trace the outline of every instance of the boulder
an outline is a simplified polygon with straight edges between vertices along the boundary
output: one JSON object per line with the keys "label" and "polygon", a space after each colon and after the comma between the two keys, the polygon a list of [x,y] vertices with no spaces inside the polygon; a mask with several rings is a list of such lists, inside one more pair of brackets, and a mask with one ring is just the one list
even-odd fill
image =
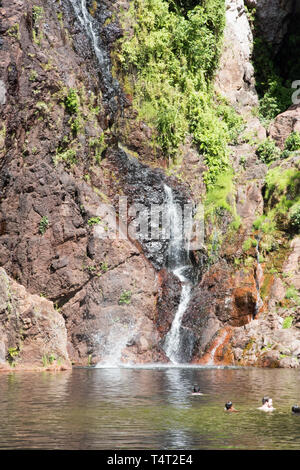
{"label": "boulder", "polygon": [[282,149],[284,148],[285,141],[290,134],[295,131],[300,132],[300,105],[292,105],[288,110],[278,115],[275,119],[271,124],[268,131],[270,137],[275,141],[278,146]]}
{"label": "boulder", "polygon": [[44,365],[48,366],[55,362],[57,366],[61,366],[65,368],[70,368],[70,363],[67,348],[67,332],[64,319],[61,313],[54,309],[53,303],[42,297],[28,293],[25,288],[16,282],[8,276],[3,268],[0,269],[0,361],[3,365],[7,362],[16,367],[29,369],[42,367]]}
{"label": "boulder", "polygon": [[227,97],[231,104],[239,108],[244,112],[247,107],[255,106],[259,103],[255,89],[254,70],[250,60],[251,56],[253,41],[253,37],[246,13],[243,0],[226,0],[226,24],[224,33],[223,50],[221,55],[219,69],[216,78],[215,84],[217,90]]}

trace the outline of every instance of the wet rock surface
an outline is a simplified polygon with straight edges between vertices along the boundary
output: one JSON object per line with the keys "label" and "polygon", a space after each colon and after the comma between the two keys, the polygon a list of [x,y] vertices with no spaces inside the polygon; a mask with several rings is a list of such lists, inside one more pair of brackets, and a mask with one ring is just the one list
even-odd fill
{"label": "wet rock surface", "polygon": [[[73,13],[78,0],[62,2],[3,0],[0,7],[1,24],[0,37],[0,265],[0,360],[4,369],[8,360],[27,367],[42,365],[42,356],[61,358],[64,364],[91,364],[114,361],[138,363],[168,361],[162,346],[179,304],[182,286],[177,277],[165,269],[168,241],[137,233],[137,237],[123,236],[135,213],[126,214],[124,220],[120,220],[120,197],[126,197],[129,205],[143,206],[148,212],[152,206],[162,206],[165,201],[164,184],[172,186],[174,197],[181,206],[192,200],[197,204],[204,202],[206,191],[204,181],[206,167],[203,156],[192,144],[190,135],[179,149],[181,157],[167,177],[162,152],[151,145],[155,131],[139,120],[130,96],[123,93],[111,72],[110,49],[123,32],[117,18],[119,10],[129,6],[127,2],[87,2],[90,23],[96,36],[85,30],[79,16]],[[254,259],[251,266],[234,264],[244,262],[243,243],[251,233],[253,221],[264,212],[264,181],[268,167],[259,161],[249,139],[244,138],[230,148],[231,161],[236,174],[236,191],[228,196],[228,201],[241,219],[242,227],[232,238],[230,230],[233,214],[224,214],[220,228],[223,243],[217,254],[207,255],[206,248],[191,253],[193,292],[181,326],[181,346],[183,360],[197,363],[240,364],[273,367],[296,367],[298,363],[300,313],[286,298],[288,284],[299,290],[299,238],[292,240],[287,257],[282,262],[280,275],[269,275],[263,311],[255,318],[257,298],[257,265],[254,248],[248,255]],[[251,63],[252,36],[242,1],[227,1],[227,23],[224,48],[216,85],[247,120],[246,131],[262,142],[267,132],[249,110],[257,101]],[[257,2],[257,7],[261,25],[266,24],[266,39],[275,45],[283,39],[291,2]],[[282,149],[289,132],[298,129],[298,107],[293,107],[277,117],[268,131]],[[76,103],[68,107],[68,92],[76,90]],[[33,14],[33,6],[41,8],[39,22]],[[293,318],[291,328],[282,328],[289,315]],[[208,225],[206,245],[215,227]],[[114,223],[123,227],[119,234],[114,233]],[[102,57],[96,55],[95,45],[101,47]]]}
{"label": "wet rock surface", "polygon": [[[29,293],[43,295],[59,309],[68,331],[68,348],[70,360],[78,364],[94,363],[105,354],[105,340],[111,326],[120,322],[123,326],[132,325],[132,337],[139,331],[145,331],[135,355],[143,357],[146,348],[148,352],[147,360],[153,360],[159,338],[155,328],[155,306],[158,285],[154,269],[133,242],[107,237],[108,233],[99,233],[99,226],[104,227],[105,214],[100,213],[104,202],[113,202],[109,198],[113,190],[112,180],[106,177],[108,168],[99,169],[95,177],[97,189],[82,178],[94,163],[90,141],[101,136],[109,121],[110,103],[105,97],[93,114],[86,107],[82,110],[84,131],[76,138],[70,134],[70,115],[63,103],[66,90],[77,88],[82,90],[80,101],[94,107],[92,95],[100,92],[96,61],[89,44],[73,18],[70,2],[63,5],[64,25],[58,21],[59,6],[52,11],[46,1],[40,5],[47,18],[47,28],[43,26],[43,33],[36,42],[32,40],[32,3],[28,3],[24,12],[24,1],[15,1],[9,10],[5,1],[1,10],[6,31],[18,22],[21,42],[13,35],[5,35],[0,65],[4,73],[4,85],[8,91],[7,98],[1,109],[2,126],[6,126],[6,138],[2,142],[2,150],[0,188],[1,194],[0,217],[0,262],[9,275],[25,286]],[[78,167],[62,160],[54,160],[68,148],[62,143],[72,139]],[[69,23],[74,39],[74,50],[64,26]],[[119,303],[123,293],[128,292],[128,303]],[[90,220],[96,220],[97,228]]]}

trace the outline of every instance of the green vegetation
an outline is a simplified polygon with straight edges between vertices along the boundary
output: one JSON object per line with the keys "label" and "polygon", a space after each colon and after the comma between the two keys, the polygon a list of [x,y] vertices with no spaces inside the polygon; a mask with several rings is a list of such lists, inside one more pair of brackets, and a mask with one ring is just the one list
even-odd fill
{"label": "green vegetation", "polygon": [[279,165],[268,171],[265,179],[266,183],[264,196],[265,202],[265,214],[257,218],[253,225],[254,230],[260,230],[266,233],[272,234],[277,230],[285,231],[291,234],[299,232],[299,226],[300,184],[300,170],[296,167],[284,169]]}
{"label": "green vegetation", "polygon": [[249,238],[244,242],[242,247],[244,252],[247,252],[250,248],[255,247],[256,247],[257,243],[257,241],[256,240],[252,238]]}
{"label": "green vegetation", "polygon": [[280,71],[274,62],[274,54],[271,47],[265,40],[256,35],[254,42],[253,54],[256,83],[256,88],[260,97],[259,114],[262,120],[266,125],[280,113],[286,110],[291,104],[291,96],[292,94],[290,84],[291,83],[285,84],[284,80],[280,75]]}
{"label": "green vegetation", "polygon": [[242,223],[241,218],[238,214],[232,222],[231,221],[230,228],[231,228],[235,231],[236,231],[240,228]]}
{"label": "green vegetation", "polygon": [[123,290],[120,296],[119,303],[120,304],[130,304],[131,302],[131,298],[132,294],[130,290],[126,291],[127,290]]}
{"label": "green vegetation", "polygon": [[78,113],[79,109],[79,99],[77,91],[75,89],[71,88],[68,93],[68,94],[65,98],[64,102],[67,110],[69,113],[70,114],[74,114]]}
{"label": "green vegetation", "polygon": [[209,186],[205,202],[205,216],[207,217],[215,215],[220,216],[224,215],[224,211],[228,211],[230,213],[234,213],[234,209],[231,206],[229,200],[230,196],[233,196],[235,191],[234,187],[233,178],[233,173],[230,171],[226,172],[217,176],[214,184]]}
{"label": "green vegetation", "polygon": [[37,5],[32,6],[32,16],[33,24],[32,35],[33,41],[35,44],[40,45],[43,38],[43,34],[40,27],[40,23],[44,16],[44,8]]}
{"label": "green vegetation", "polygon": [[101,163],[101,158],[103,153],[106,149],[107,148],[107,144],[105,142],[105,136],[104,131],[100,136],[99,138],[91,138],[89,141],[89,145],[92,150],[93,148],[93,156],[97,164]]}
{"label": "green vegetation", "polygon": [[[52,95],[52,102],[56,102],[64,106],[66,113],[70,116],[68,122],[70,129],[62,138],[56,150],[53,162],[55,166],[60,162],[65,163],[68,168],[72,168],[72,166],[80,162],[80,157],[88,158],[88,163],[91,163],[90,158],[97,162],[95,163],[100,163],[102,154],[107,146],[105,142],[105,134],[99,126],[97,116],[100,109],[99,103],[101,99],[101,95],[97,96],[92,93],[87,93],[84,86],[77,90],[74,88],[69,88],[62,86],[60,90]],[[86,147],[86,137],[85,133],[87,128],[89,133],[91,128],[99,131],[100,137],[96,138],[90,138],[88,144],[88,150]]]}
{"label": "green vegetation", "polygon": [[8,29],[6,33],[11,37],[12,37],[20,41],[21,37],[20,33],[19,24],[15,24]]}
{"label": "green vegetation", "polygon": [[43,355],[42,358],[43,367],[48,367],[48,366],[53,364],[56,359],[56,356],[52,353],[48,355],[46,354]]}
{"label": "green vegetation", "polygon": [[278,159],[280,155],[280,150],[276,145],[274,141],[269,137],[266,139],[257,147],[256,152],[257,155],[261,161],[267,164],[272,162],[273,161]]}
{"label": "green vegetation", "polygon": [[81,119],[79,117],[75,117],[77,118],[72,119],[69,121],[71,129],[72,132],[74,136],[77,136],[78,134],[82,129]]}
{"label": "green vegetation", "polygon": [[36,112],[39,112],[45,116],[47,116],[49,113],[49,108],[47,104],[47,103],[39,101],[39,102],[36,103],[35,106],[38,111]]}
{"label": "green vegetation", "polygon": [[289,316],[285,318],[282,325],[282,328],[285,329],[291,328],[293,321],[293,317],[291,316]]}
{"label": "green vegetation", "polygon": [[300,74],[300,62],[298,53],[300,44],[299,22],[300,18],[299,14],[293,14],[289,22],[289,32],[283,39],[280,49],[275,50],[264,38],[256,17],[256,11],[254,7],[251,11],[251,18],[250,22],[254,36],[253,59],[255,72],[256,86],[260,100],[259,111],[259,115],[262,121],[266,126],[280,113],[286,110],[292,103],[292,92],[291,84]]}
{"label": "green vegetation", "polygon": [[288,151],[295,151],[300,150],[300,133],[297,131],[293,132],[292,132],[286,140],[284,149]]}
{"label": "green vegetation", "polygon": [[102,272],[107,272],[109,267],[108,268],[108,264],[106,262],[102,262],[104,263],[101,263],[100,267],[101,267]]}
{"label": "green vegetation", "polygon": [[72,149],[69,149],[65,151],[60,153],[59,151],[56,155],[55,163],[56,165],[58,161],[63,161],[69,165],[70,166],[71,166],[77,163],[77,159],[76,157],[77,153],[76,150]]}
{"label": "green vegetation", "polygon": [[93,0],[90,8],[89,9],[89,14],[90,12],[91,16],[95,16],[97,8],[98,4],[97,6],[97,1],[95,0]]}
{"label": "green vegetation", "polygon": [[291,225],[292,230],[299,234],[300,232],[300,203],[296,204],[291,208],[291,209],[289,213],[290,227]]}
{"label": "green vegetation", "polygon": [[42,234],[43,235],[46,231],[49,226],[49,221],[47,216],[43,216],[40,221],[39,226],[39,230],[40,234]]}
{"label": "green vegetation", "polygon": [[7,359],[10,365],[10,366],[14,367],[16,363],[16,358],[18,357],[19,353],[20,352],[18,347],[9,347],[8,350]]}
{"label": "green vegetation", "polygon": [[286,299],[294,301],[297,305],[300,305],[300,296],[298,290],[292,285],[287,289],[285,297]]}
{"label": "green vegetation", "polygon": [[156,145],[162,148],[166,156],[170,156],[175,159],[180,144],[184,142],[187,135],[192,134],[193,140],[203,155],[209,169],[205,177],[206,185],[211,186],[220,174],[228,171],[228,152],[227,145],[242,127],[242,120],[221,97],[214,98],[213,89],[211,85],[220,55],[225,19],[225,0],[208,0],[200,5],[176,3],[169,4],[166,0],[133,0],[128,12],[124,14],[124,23],[133,27],[134,35],[128,34],[120,40],[120,52],[115,52],[115,61],[120,69],[125,89],[133,95],[133,104],[139,113],[139,117],[157,130]]}
{"label": "green vegetation", "polygon": [[43,7],[37,6],[39,5],[34,5],[32,8],[32,17],[34,25],[35,25],[42,19],[44,15],[44,11]]}
{"label": "green vegetation", "polygon": [[30,73],[29,80],[31,81],[35,81],[38,76],[38,73],[34,70],[33,69]]}
{"label": "green vegetation", "polygon": [[101,217],[92,217],[88,220],[88,224],[91,228],[94,225],[99,224],[101,221]]}

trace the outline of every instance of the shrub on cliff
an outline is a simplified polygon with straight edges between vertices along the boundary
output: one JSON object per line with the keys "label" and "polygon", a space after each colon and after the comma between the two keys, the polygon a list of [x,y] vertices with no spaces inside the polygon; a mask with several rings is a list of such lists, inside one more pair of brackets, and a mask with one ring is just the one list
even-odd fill
{"label": "shrub on cliff", "polygon": [[75,90],[71,88],[68,93],[68,94],[65,99],[65,104],[66,108],[70,115],[71,114],[76,114],[79,110],[79,98],[76,90]]}
{"label": "shrub on cliff", "polygon": [[[256,36],[254,40],[253,53],[253,59],[255,71],[256,84],[256,88],[260,99],[259,114],[263,121],[266,125],[280,113],[286,110],[291,104],[291,90],[290,86],[287,86],[274,62],[274,55],[271,47],[264,39]],[[257,36],[257,31],[254,32]]]}
{"label": "shrub on cliff", "polygon": [[296,168],[283,169],[280,165],[269,170],[265,179],[266,182],[264,195],[265,203],[265,215],[274,225],[274,230],[278,229],[286,231],[292,234],[299,232],[300,214],[299,206],[300,202],[299,194],[300,180],[300,171]]}
{"label": "shrub on cliff", "polygon": [[297,232],[295,233],[300,233],[300,203],[297,203],[290,211],[289,217],[290,223],[290,225],[293,231]]}
{"label": "shrub on cliff", "polygon": [[165,0],[135,0],[125,15],[126,30],[133,29],[133,33],[127,33],[121,40],[121,46],[116,58],[121,66],[123,77],[132,82],[134,107],[139,111],[139,117],[158,130],[157,142],[166,154],[175,158],[179,146],[185,139],[188,134],[192,134],[194,142],[203,154],[209,170],[206,176],[206,183],[210,185],[215,182],[218,175],[228,169],[228,155],[227,144],[232,139],[236,129],[241,125],[241,119],[237,117],[225,101],[219,102],[215,99],[211,85],[219,59],[225,22],[225,0],[208,0],[200,4],[182,1],[170,4]]}
{"label": "shrub on cliff", "polygon": [[297,131],[295,131],[290,134],[286,140],[284,150],[291,151],[295,151],[300,150],[300,133]]}
{"label": "shrub on cliff", "polygon": [[280,150],[276,145],[274,141],[269,137],[263,141],[256,149],[256,153],[260,160],[267,164],[279,158],[280,154]]}

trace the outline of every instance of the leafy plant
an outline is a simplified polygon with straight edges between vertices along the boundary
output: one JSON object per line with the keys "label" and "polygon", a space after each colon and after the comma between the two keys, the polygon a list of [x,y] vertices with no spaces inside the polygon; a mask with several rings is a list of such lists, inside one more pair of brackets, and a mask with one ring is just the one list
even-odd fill
{"label": "leafy plant", "polygon": [[76,90],[72,88],[70,88],[68,94],[65,98],[64,102],[67,110],[69,113],[70,114],[76,114],[79,110],[79,99],[78,94]]}
{"label": "leafy plant", "polygon": [[34,5],[32,8],[32,17],[34,25],[35,25],[42,19],[44,15],[44,11],[43,7],[37,6],[39,5]]}
{"label": "leafy plant", "polygon": [[55,166],[60,161],[66,162],[65,163],[69,166],[71,166],[77,163],[77,157],[76,159],[77,153],[78,152],[74,149],[71,149],[71,148],[64,151],[60,149],[57,150],[56,155],[53,160]]}
{"label": "leafy plant", "polygon": [[88,224],[91,228],[94,225],[99,224],[101,221],[101,217],[97,216],[99,217],[92,217],[88,220]]}
{"label": "leafy plant", "polygon": [[286,299],[295,301],[297,305],[300,305],[300,296],[298,290],[294,287],[296,286],[290,286],[287,290],[285,295]]}
{"label": "leafy plant", "polygon": [[49,354],[50,355],[44,354],[42,357],[42,362],[44,367],[48,367],[48,366],[53,364],[57,359],[55,355],[53,353]]}
{"label": "leafy plant", "polygon": [[274,141],[269,137],[263,141],[256,149],[256,153],[260,160],[267,164],[279,158],[280,154],[280,150],[276,145]]}
{"label": "leafy plant", "polygon": [[17,357],[18,357],[19,353],[20,352],[18,347],[10,347],[9,349],[8,347],[8,352],[7,359],[9,363],[12,367],[15,366],[15,362]]}
{"label": "leafy plant", "polygon": [[295,151],[300,150],[300,133],[297,131],[295,131],[290,134],[286,140],[284,150],[289,151]]}
{"label": "leafy plant", "polygon": [[43,235],[46,231],[49,225],[49,220],[47,216],[43,216],[40,221],[39,226],[39,232]]}
{"label": "leafy plant", "polygon": [[285,84],[284,80],[280,75],[280,70],[275,66],[274,55],[272,48],[263,38],[258,35],[258,31],[256,29],[253,50],[253,59],[255,72],[256,86],[260,100],[259,105],[259,115],[264,123],[267,125],[280,113],[286,110],[291,104],[291,90],[290,86]]}
{"label": "leafy plant", "polygon": [[124,292],[123,290],[120,296],[119,303],[120,304],[130,304],[131,302],[131,298],[132,294],[130,290],[126,291],[125,289]]}
{"label": "leafy plant", "polygon": [[293,321],[293,317],[291,316],[289,316],[285,318],[282,325],[282,328],[285,329],[291,328]]}
{"label": "leafy plant", "polygon": [[20,41],[21,38],[19,24],[15,24],[11,26],[6,32],[9,36],[14,38]]}
{"label": "leafy plant", "polygon": [[108,270],[108,264],[106,262],[102,262],[104,263],[101,263],[101,268],[102,272],[107,272]]}
{"label": "leafy plant", "polygon": [[299,203],[295,205],[294,205],[290,211],[289,217],[290,225],[292,228],[296,233],[300,233],[300,203]]}
{"label": "leafy plant", "polygon": [[244,252],[248,251],[251,247],[255,247],[257,245],[257,241],[256,240],[252,238],[249,238],[244,242],[242,247]]}
{"label": "leafy plant", "polygon": [[[199,4],[191,3],[190,8],[186,8],[186,2],[174,2],[170,3],[165,0],[137,0],[132,2],[128,13],[124,13],[124,22],[129,23],[134,31],[134,35],[128,35],[121,39],[120,51],[115,53],[116,60],[121,69],[121,77],[133,95],[133,104],[139,113],[139,117],[156,129],[155,145],[160,147],[166,155],[175,159],[180,145],[184,142],[187,135],[192,134],[194,143],[203,155],[208,168],[205,181],[208,186],[212,185],[220,173],[228,172],[228,150],[227,145],[235,136],[241,126],[242,120],[226,102],[213,93],[212,83],[219,59],[225,22],[225,0],[208,0]],[[131,84],[130,75],[135,77]]]}

